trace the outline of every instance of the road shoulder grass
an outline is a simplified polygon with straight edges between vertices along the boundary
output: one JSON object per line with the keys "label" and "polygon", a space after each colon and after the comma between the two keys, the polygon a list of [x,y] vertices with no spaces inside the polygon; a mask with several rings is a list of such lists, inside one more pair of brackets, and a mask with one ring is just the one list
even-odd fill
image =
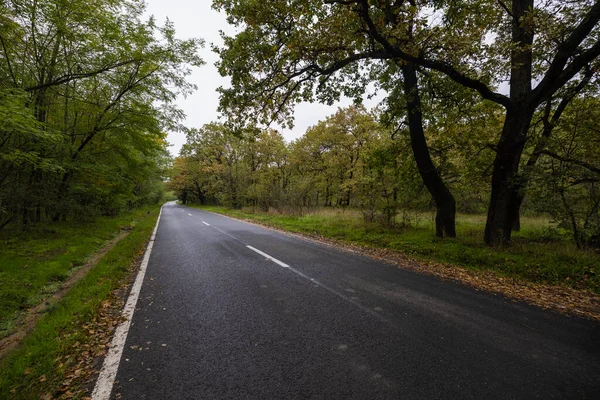
{"label": "road shoulder grass", "polygon": [[27,310],[37,306],[44,300],[59,290],[67,280],[104,246],[118,235],[129,230],[135,222],[147,214],[151,208],[143,208],[115,217],[103,217],[87,222],[66,222],[36,226],[17,232],[4,230],[0,232],[0,338],[7,336],[17,328]]}
{"label": "road shoulder grass", "polygon": [[146,210],[140,213],[134,225],[127,225],[131,232],[102,257],[96,265],[78,282],[73,286],[62,300],[52,306],[45,315],[41,317],[31,334],[23,341],[20,347],[6,356],[0,363],[0,398],[36,399],[53,398],[81,398],[86,394],[90,387],[94,364],[103,356],[112,331],[118,322],[123,299],[143,251],[155,225],[160,207],[153,207],[150,211]]}
{"label": "road shoulder grass", "polygon": [[560,235],[538,220],[524,218],[523,229],[515,235],[512,246],[505,248],[490,248],[482,243],[483,229],[483,220],[470,216],[459,216],[457,223],[458,237],[453,239],[440,239],[435,237],[433,231],[424,224],[420,227],[392,228],[363,222],[359,215],[346,212],[323,212],[299,216],[237,210],[213,206],[200,206],[199,208],[319,240],[347,247],[405,268],[462,282],[478,289],[501,294],[564,313],[600,320],[600,253],[593,251],[579,250],[569,242],[569,238]]}

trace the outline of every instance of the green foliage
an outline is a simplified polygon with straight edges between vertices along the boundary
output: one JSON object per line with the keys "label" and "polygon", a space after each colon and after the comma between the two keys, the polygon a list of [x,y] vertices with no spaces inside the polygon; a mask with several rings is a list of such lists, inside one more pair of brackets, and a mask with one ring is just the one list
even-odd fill
{"label": "green foliage", "polygon": [[287,145],[279,133],[269,130],[249,133],[240,137],[235,135],[227,126],[220,124],[209,124],[198,130],[192,130],[188,136],[188,140],[175,164],[169,186],[184,203],[190,201],[204,204],[214,202],[238,208],[249,205],[265,211],[274,208],[295,213],[321,205],[346,207],[351,205],[365,208],[365,218],[380,218],[391,224],[401,197],[398,178],[401,172],[401,160],[412,165],[412,161],[396,143],[388,138],[385,130],[362,107],[349,107],[310,128],[304,136]]}
{"label": "green foliage", "polygon": [[236,208],[242,205],[247,194],[248,178],[248,165],[243,160],[247,143],[221,124],[213,123],[206,125],[199,129],[191,129],[188,133],[188,139],[181,152],[184,156],[175,161],[177,175],[173,176],[170,183],[170,189],[178,192],[181,200],[185,203],[192,200],[201,203],[214,199]]}
{"label": "green foliage", "polygon": [[153,19],[142,21],[145,4],[138,0],[103,0],[90,3],[78,0],[70,2],[52,0],[36,1],[7,1],[1,4],[0,31],[1,52],[0,61],[0,227],[12,222],[13,227],[50,220],[79,219],[97,215],[114,215],[122,211],[159,200],[168,160],[166,132],[181,129],[182,112],[171,104],[179,94],[187,95],[196,88],[186,80],[191,67],[203,64],[196,52],[203,43],[198,39],[180,40],[176,38],[173,25],[169,21],[159,27]]}
{"label": "green foliage", "polygon": [[[390,121],[384,113],[381,124],[363,108],[353,106],[339,111],[308,129],[304,136],[287,145],[278,133],[270,130],[258,131],[254,130],[238,135],[224,124],[209,124],[198,130],[191,130],[181,156],[176,159],[169,186],[184,203],[220,204],[238,208],[249,206],[262,211],[273,209],[293,215],[301,215],[321,206],[360,209],[366,222],[401,227],[406,223],[406,218],[397,216],[401,209],[416,212],[431,211],[433,204],[416,168],[407,129],[389,130]],[[539,147],[539,141],[532,141],[527,148],[528,158],[523,167],[524,174],[529,180],[529,191],[521,210],[523,214],[550,215],[565,229],[572,232],[577,246],[596,245],[599,233],[598,210],[599,149],[595,126],[600,108],[597,99],[591,97],[585,100],[575,100],[564,112],[563,121],[554,128],[553,136],[545,141],[536,164],[530,165]],[[494,143],[502,130],[503,114],[492,102],[470,103],[468,118],[457,108],[434,109],[437,103],[427,103],[432,108],[426,132],[432,158],[458,200],[457,209],[462,212],[485,213],[490,194],[488,185],[494,156]],[[444,118],[438,116],[442,109]]]}
{"label": "green foliage", "polygon": [[[359,103],[369,85],[386,91],[385,107],[390,121],[403,120],[402,104],[407,102],[403,95],[402,69],[410,65],[426,78],[428,103],[422,101],[424,114],[434,111],[435,115],[428,117],[428,127],[439,128],[455,115],[446,115],[447,104],[453,101],[462,119],[479,118],[478,110],[470,110],[480,97],[496,104],[493,114],[499,114],[502,127],[495,123],[481,138],[495,154],[492,167],[478,172],[492,183],[486,194],[478,188],[468,202],[474,203],[489,195],[489,218],[484,240],[490,245],[508,244],[528,182],[520,173],[522,151],[535,132],[533,116],[543,108],[559,120],[561,107],[552,101],[556,99],[570,100],[598,74],[600,3],[594,0],[545,2],[515,1],[509,4],[491,0],[426,2],[285,0],[274,2],[258,2],[251,0],[213,0],[214,7],[226,13],[230,23],[237,27],[233,36],[224,36],[224,45],[216,50],[221,58],[217,65],[222,75],[231,77],[231,86],[221,89],[220,109],[233,127],[279,122],[283,125],[292,125],[294,105],[302,101],[318,101],[330,105],[344,94]],[[451,177],[459,175],[449,162],[452,154],[439,154],[441,172]],[[454,146],[449,136],[439,135],[437,143]],[[426,152],[420,150],[417,161],[422,165]],[[511,85],[508,92],[499,89],[507,82]]]}
{"label": "green foliage", "polygon": [[593,246],[600,249],[600,141],[598,137],[597,121],[600,117],[600,99],[591,96],[584,99],[577,99],[567,108],[559,124],[554,128],[553,135],[549,138],[537,164],[528,171],[532,177],[532,207],[546,211],[553,216],[560,226],[571,231],[577,247]]}

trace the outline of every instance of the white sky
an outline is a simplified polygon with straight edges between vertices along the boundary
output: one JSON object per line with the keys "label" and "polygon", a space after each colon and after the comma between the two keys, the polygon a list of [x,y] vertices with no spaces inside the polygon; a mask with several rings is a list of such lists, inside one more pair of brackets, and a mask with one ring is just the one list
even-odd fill
{"label": "white sky", "polygon": [[[211,42],[218,45],[222,43],[219,34],[219,30],[231,33],[232,29],[227,23],[225,15],[217,12],[211,8],[212,0],[146,0],[148,15],[154,15],[158,24],[162,24],[167,17],[174,23],[177,37],[184,39],[193,37],[205,39],[206,44],[200,55],[206,63],[203,67],[195,68],[189,80],[198,86],[198,90],[192,95],[185,98],[179,98],[176,103],[185,113],[187,117],[184,124],[189,127],[200,127],[207,123],[217,120],[218,94],[215,90],[220,86],[228,85],[228,79],[221,77],[214,65],[218,58],[216,54],[211,51]],[[308,127],[336,112],[339,107],[345,107],[353,102],[348,99],[343,99],[340,103],[330,106],[314,103],[302,103],[296,107],[295,118],[295,126],[293,130],[280,130],[287,142],[300,137]],[[180,150],[186,139],[184,133],[169,133],[168,140],[172,145],[169,149],[174,156],[178,155]],[[375,106],[378,101],[374,99],[365,101],[365,106],[369,108]]]}

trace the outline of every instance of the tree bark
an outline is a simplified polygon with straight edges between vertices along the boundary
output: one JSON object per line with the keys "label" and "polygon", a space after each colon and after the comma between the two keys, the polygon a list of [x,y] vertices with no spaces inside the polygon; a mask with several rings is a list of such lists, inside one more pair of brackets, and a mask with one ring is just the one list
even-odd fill
{"label": "tree bark", "polygon": [[526,140],[526,136],[534,111],[516,107],[508,111],[501,138],[497,149],[492,178],[491,195],[484,237],[485,242],[490,246],[505,245],[510,244],[511,234],[518,217],[523,197],[523,182],[518,173],[519,163]]}
{"label": "tree bark", "polygon": [[490,246],[509,245],[513,228],[518,217],[523,196],[524,182],[518,174],[519,164],[527,136],[527,132],[536,106],[532,99],[532,62],[533,58],[532,47],[534,36],[534,24],[527,18],[534,7],[534,0],[512,0],[512,30],[511,35],[514,46],[511,50],[510,59],[511,64],[510,81],[510,97],[511,103],[507,108],[503,130],[497,148],[492,177],[490,202],[484,236],[484,240]]}
{"label": "tree bark", "polygon": [[419,172],[436,205],[436,236],[441,237],[456,237],[455,223],[456,205],[455,200],[451,192],[442,179],[431,158],[424,133],[421,107],[416,68],[414,64],[408,63],[401,67],[404,80],[404,89],[408,114],[408,122],[411,145]]}
{"label": "tree bark", "polygon": [[[520,216],[520,212],[517,212],[516,218],[513,224],[512,231],[513,231],[517,232],[521,230],[521,223]],[[518,211],[520,211],[520,208],[522,204],[524,197],[524,195],[519,195],[519,199],[518,200],[519,202]]]}
{"label": "tree bark", "polygon": [[187,204],[187,190],[184,190],[181,197],[181,201],[183,205]]}

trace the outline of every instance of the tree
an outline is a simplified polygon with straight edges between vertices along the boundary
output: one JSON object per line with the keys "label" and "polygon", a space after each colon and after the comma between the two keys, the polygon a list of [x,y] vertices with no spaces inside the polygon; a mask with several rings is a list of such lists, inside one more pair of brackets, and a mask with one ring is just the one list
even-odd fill
{"label": "tree", "polygon": [[184,187],[188,193],[196,189],[197,201],[201,202],[203,196],[216,198],[220,203],[236,208],[240,208],[245,204],[248,193],[250,171],[245,157],[247,144],[241,137],[234,135],[232,131],[222,124],[216,123],[209,123],[198,129],[189,129],[186,144],[182,147],[181,155],[185,158],[184,162],[185,168],[179,173],[185,175],[185,183]]}
{"label": "tree", "polygon": [[455,219],[456,215],[456,201],[450,190],[443,180],[438,170],[435,166],[431,158],[424,131],[423,116],[416,67],[414,63],[407,63],[401,66],[408,118],[408,123],[412,150],[422,179],[433,198],[436,204],[436,237],[456,237]]}
{"label": "tree", "polygon": [[168,21],[160,28],[153,20],[143,21],[144,3],[136,0],[100,1],[95,2],[46,0],[42,1],[16,0],[0,4],[0,80],[3,103],[0,110],[11,110],[9,119],[0,129],[0,160],[2,185],[11,185],[12,192],[0,198],[9,219],[20,214],[23,223],[34,222],[50,216],[54,221],[72,216],[116,213],[121,208],[137,206],[145,199],[155,198],[161,187],[166,154],[165,131],[179,129],[183,114],[171,104],[178,94],[188,94],[196,88],[186,80],[190,66],[203,64],[196,51],[203,43],[198,39],[180,40],[176,38],[173,25]]}
{"label": "tree", "polygon": [[283,137],[279,132],[272,130],[263,130],[258,135],[249,138],[245,157],[250,169],[250,186],[248,190],[248,197],[253,206],[259,206],[263,211],[268,211],[270,207],[275,207],[280,205],[289,177],[287,157],[288,149]]}
{"label": "tree", "polygon": [[600,100],[597,96],[574,100],[572,105],[564,110],[564,116],[554,128],[555,134],[547,140],[546,145],[538,154],[538,161],[530,172],[530,178],[533,182],[532,189],[535,195],[532,201],[537,209],[547,212],[564,228],[569,229],[573,234],[574,241],[579,248],[585,247],[589,244],[596,246],[600,245],[600,141],[598,137],[597,121],[600,116]]}
{"label": "tree", "polygon": [[364,107],[352,106],[344,109],[340,109],[333,115],[309,128],[303,136],[291,144],[289,165],[290,173],[290,181],[294,184],[298,180],[302,181],[301,197],[303,206],[317,205],[346,207],[352,205],[356,207],[361,200],[356,198],[356,190],[363,172],[365,158],[370,149],[378,140],[382,130],[371,114],[367,113]]}
{"label": "tree", "polygon": [[[229,21],[243,29],[234,37],[225,37],[225,47],[219,50],[221,73],[232,76],[232,88],[222,90],[222,109],[237,123],[257,115],[264,123],[273,120],[288,122],[291,108],[295,102],[314,98],[330,103],[343,94],[356,98],[361,97],[368,82],[385,79],[384,68],[389,60],[412,64],[441,73],[457,83],[477,92],[485,99],[501,105],[505,110],[504,127],[495,148],[496,153],[491,180],[491,194],[484,240],[491,246],[509,243],[512,229],[519,213],[519,197],[524,187],[519,175],[519,166],[533,116],[539,106],[563,87],[581,79],[584,67],[595,70],[600,48],[598,37],[600,1],[562,2],[544,2],[536,5],[532,0],[512,0],[510,6],[501,1],[447,2],[340,0],[321,1],[317,0],[267,2],[216,0],[214,6],[227,12]],[[506,79],[511,83],[508,96],[496,90],[496,86]]]}

